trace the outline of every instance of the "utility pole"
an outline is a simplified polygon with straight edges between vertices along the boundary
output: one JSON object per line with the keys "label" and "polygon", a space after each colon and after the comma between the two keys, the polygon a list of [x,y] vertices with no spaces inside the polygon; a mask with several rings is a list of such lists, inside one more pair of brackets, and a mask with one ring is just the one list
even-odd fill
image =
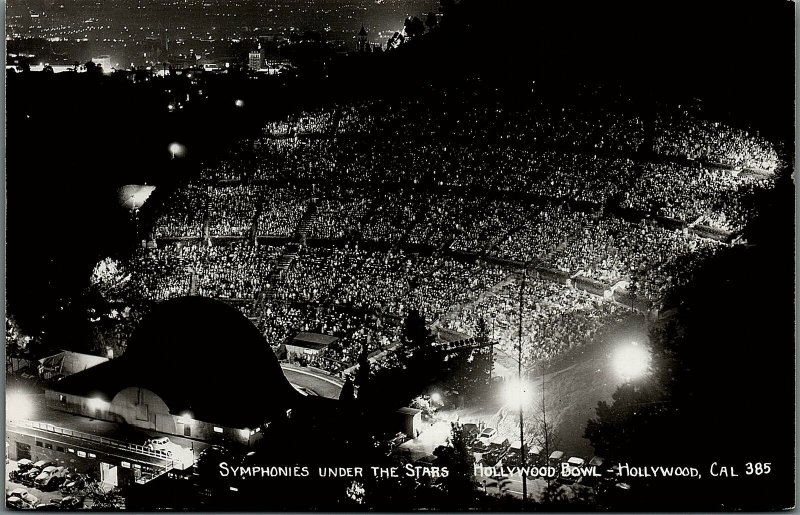
{"label": "utility pole", "polygon": [[549,457],[549,438],[546,419],[545,394],[545,370],[544,363],[542,363],[542,374],[541,395],[542,417],[543,423],[545,456]]}
{"label": "utility pole", "polygon": [[[524,396],[521,390],[520,392],[519,415],[521,466],[522,489],[523,497],[523,504],[527,499],[527,476],[525,468],[526,466],[526,453],[524,435],[523,408],[524,402],[523,403]],[[524,290],[526,283],[527,271],[527,267],[523,269],[523,275],[521,283],[519,299],[519,320],[518,343],[518,380],[520,390],[523,389],[522,370],[522,340],[523,318],[523,302]]]}

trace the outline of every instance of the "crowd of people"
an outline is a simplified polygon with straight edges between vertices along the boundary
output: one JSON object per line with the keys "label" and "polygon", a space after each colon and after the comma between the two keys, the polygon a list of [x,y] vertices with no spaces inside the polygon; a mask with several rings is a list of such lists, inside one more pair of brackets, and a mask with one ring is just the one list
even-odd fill
{"label": "crowd of people", "polygon": [[[194,241],[167,243],[155,248],[139,248],[127,265],[136,291],[144,299],[156,301],[187,295],[199,295],[213,298],[251,301],[257,298],[283,250],[283,246],[254,245],[250,242],[238,240],[227,244],[210,244],[205,240],[198,239]],[[248,306],[248,314],[253,313]]]}
{"label": "crowd of people", "polygon": [[[133,258],[134,277],[146,297],[160,299],[192,293],[229,300],[258,323],[271,345],[281,344],[298,331],[320,331],[340,339],[312,360],[336,374],[353,365],[364,348],[373,353],[396,343],[401,319],[412,309],[418,310],[432,326],[474,337],[479,317],[490,320],[504,349],[512,350],[518,267],[523,264],[559,271],[562,276],[586,278],[653,302],[690,278],[694,265],[726,244],[698,237],[690,228],[698,224],[731,234],[742,229],[757,212],[753,196],[773,186],[778,157],[772,144],[748,132],[690,116],[640,115],[622,99],[599,106],[586,91],[575,102],[542,100],[533,87],[527,103],[508,104],[500,91],[425,92],[427,96],[397,102],[364,101],[301,114],[266,126],[263,137],[239,143],[224,160],[204,169],[200,177],[167,198],[153,232],[155,239],[194,238],[141,251]],[[532,343],[525,356],[529,362],[547,359],[591,339],[597,328],[624,315],[625,309],[610,300],[543,279],[532,279],[526,288],[525,338]],[[289,265],[276,266],[284,248],[255,245],[250,236],[290,237],[297,233],[307,240]],[[750,174],[713,165],[760,169]],[[238,237],[233,244],[219,244],[220,237]],[[695,159],[696,163],[677,162],[673,157]]]}
{"label": "crowd of people", "polygon": [[162,207],[162,212],[157,221],[153,230],[155,238],[194,237],[201,237],[208,199],[205,189],[192,183],[185,187],[172,192]]}
{"label": "crowd of people", "polygon": [[[551,359],[568,350],[590,342],[597,330],[610,323],[621,321],[629,314],[627,310],[612,302],[565,285],[528,276],[522,294],[522,318],[523,366],[527,368]],[[444,328],[473,336],[478,336],[478,321],[482,318],[489,332],[489,337],[497,343],[497,350],[515,359],[518,355],[521,276],[514,274],[509,276],[492,291],[485,292],[473,302],[463,305],[438,321],[436,325]]]}
{"label": "crowd of people", "polygon": [[712,227],[730,232],[740,231],[752,216],[754,209],[747,200],[757,191],[768,189],[773,183],[774,179],[769,176],[748,175],[724,170],[700,167],[692,167],[670,163],[646,163],[642,167],[639,177],[630,189],[625,191],[619,206],[657,215],[692,223],[703,217],[706,224]]}
{"label": "crowd of people", "polygon": [[421,136],[441,141],[468,140],[519,145],[537,145],[587,149],[610,149],[636,153],[645,141],[645,124],[642,117],[614,109],[608,109],[604,103],[591,100],[592,92],[582,92],[570,103],[544,98],[536,93],[534,86],[521,104],[520,91],[516,92],[516,102],[512,105],[498,89],[469,87],[462,91],[446,90],[429,90],[400,102],[364,101],[345,106],[340,109],[341,116],[336,125],[337,136],[353,136],[398,135],[404,139]]}
{"label": "crowd of people", "polygon": [[662,262],[708,247],[719,247],[719,243],[713,240],[697,238],[680,229],[668,229],[644,221],[633,223],[617,218],[608,218],[598,217],[589,219],[545,260],[546,264],[570,274],[577,274],[610,285],[623,280],[628,281]]}
{"label": "crowd of people", "polygon": [[659,117],[656,121],[656,134],[654,142],[654,150],[658,153],[684,157],[742,168],[751,168],[770,172],[774,172],[780,163],[777,151],[771,143],[757,135],[751,135],[748,131],[724,125],[720,123],[691,116],[685,115],[678,118]]}
{"label": "crowd of people", "polygon": [[285,120],[281,120],[268,122],[264,128],[264,134],[271,137],[290,137],[302,135],[325,135],[329,133],[333,130],[333,126],[336,115],[335,111],[333,109],[312,112],[304,111],[296,115],[287,117]]}

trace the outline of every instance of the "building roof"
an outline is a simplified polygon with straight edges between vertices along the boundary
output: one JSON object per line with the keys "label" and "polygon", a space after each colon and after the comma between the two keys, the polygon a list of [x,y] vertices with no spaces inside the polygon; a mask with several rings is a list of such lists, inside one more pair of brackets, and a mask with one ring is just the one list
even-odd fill
{"label": "building roof", "polygon": [[100,364],[108,361],[108,358],[80,353],[69,351],[63,351],[54,355],[39,359],[40,369],[56,369],[62,374],[69,375],[89,369]]}
{"label": "building roof", "polygon": [[410,415],[414,416],[422,412],[422,410],[414,408],[407,407],[403,407],[396,410],[397,413],[405,415]]}
{"label": "building roof", "polygon": [[293,339],[290,345],[318,350],[324,348],[338,340],[338,337],[318,333],[300,332]]}
{"label": "building roof", "polygon": [[143,320],[130,340],[125,354],[121,357],[63,379],[52,389],[62,392],[85,396],[99,396],[110,402],[120,390],[129,387],[146,388],[162,398],[172,413],[177,415],[189,410],[197,420],[238,428],[254,427],[294,406],[301,396],[287,381],[273,352],[256,327],[236,309],[220,301],[199,297],[185,297],[162,302]]}
{"label": "building roof", "polygon": [[367,34],[367,33],[363,25],[362,25],[360,30],[358,34],[360,36],[366,36]]}

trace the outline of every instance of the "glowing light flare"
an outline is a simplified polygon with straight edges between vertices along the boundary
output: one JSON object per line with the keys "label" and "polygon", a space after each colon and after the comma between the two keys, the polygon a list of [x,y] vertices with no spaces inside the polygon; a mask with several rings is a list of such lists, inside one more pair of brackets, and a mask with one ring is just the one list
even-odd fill
{"label": "glowing light flare", "polygon": [[240,99],[237,99],[235,102],[236,107],[238,107],[240,108],[244,106],[244,101]]}
{"label": "glowing light flare", "polygon": [[155,186],[141,185],[127,185],[117,189],[119,203],[129,209],[138,209],[142,207],[155,189]]}
{"label": "glowing light flare", "polygon": [[613,366],[617,374],[624,380],[630,380],[638,378],[644,375],[648,372],[651,358],[649,350],[645,346],[641,345],[636,342],[631,342],[630,344],[619,347],[615,352],[613,358]]}
{"label": "glowing light flare", "polygon": [[99,397],[93,397],[87,400],[87,404],[88,408],[92,410],[104,410],[108,408],[109,404],[108,402]]}
{"label": "glowing light flare", "polygon": [[177,157],[183,157],[186,152],[186,147],[176,142],[174,142],[169,145],[169,150],[172,155],[173,159]]}
{"label": "glowing light flare", "polygon": [[525,381],[520,381],[518,378],[506,380],[503,390],[503,397],[505,404],[509,407],[517,409],[531,404],[533,399],[533,385]]}
{"label": "glowing light flare", "polygon": [[441,395],[437,392],[430,394],[431,400],[435,403],[440,404],[442,400]]}
{"label": "glowing light flare", "polygon": [[28,419],[33,414],[32,396],[17,392],[8,392],[6,398],[6,419],[10,421],[19,421]]}

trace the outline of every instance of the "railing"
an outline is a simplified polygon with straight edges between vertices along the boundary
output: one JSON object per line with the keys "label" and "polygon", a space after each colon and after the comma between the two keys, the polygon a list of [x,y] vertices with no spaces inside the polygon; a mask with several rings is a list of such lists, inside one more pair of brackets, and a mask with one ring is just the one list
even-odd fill
{"label": "railing", "polygon": [[81,439],[120,449],[138,453],[168,461],[182,463],[182,459],[174,457],[166,451],[158,450],[150,450],[144,446],[111,439],[92,434],[64,428],[45,423],[24,420],[22,421],[10,421],[9,424],[15,425]]}
{"label": "railing", "polygon": [[151,481],[156,479],[161,476],[167,473],[171,470],[169,467],[162,467],[158,472],[144,474],[135,480],[136,483],[142,485],[146,484]]}

